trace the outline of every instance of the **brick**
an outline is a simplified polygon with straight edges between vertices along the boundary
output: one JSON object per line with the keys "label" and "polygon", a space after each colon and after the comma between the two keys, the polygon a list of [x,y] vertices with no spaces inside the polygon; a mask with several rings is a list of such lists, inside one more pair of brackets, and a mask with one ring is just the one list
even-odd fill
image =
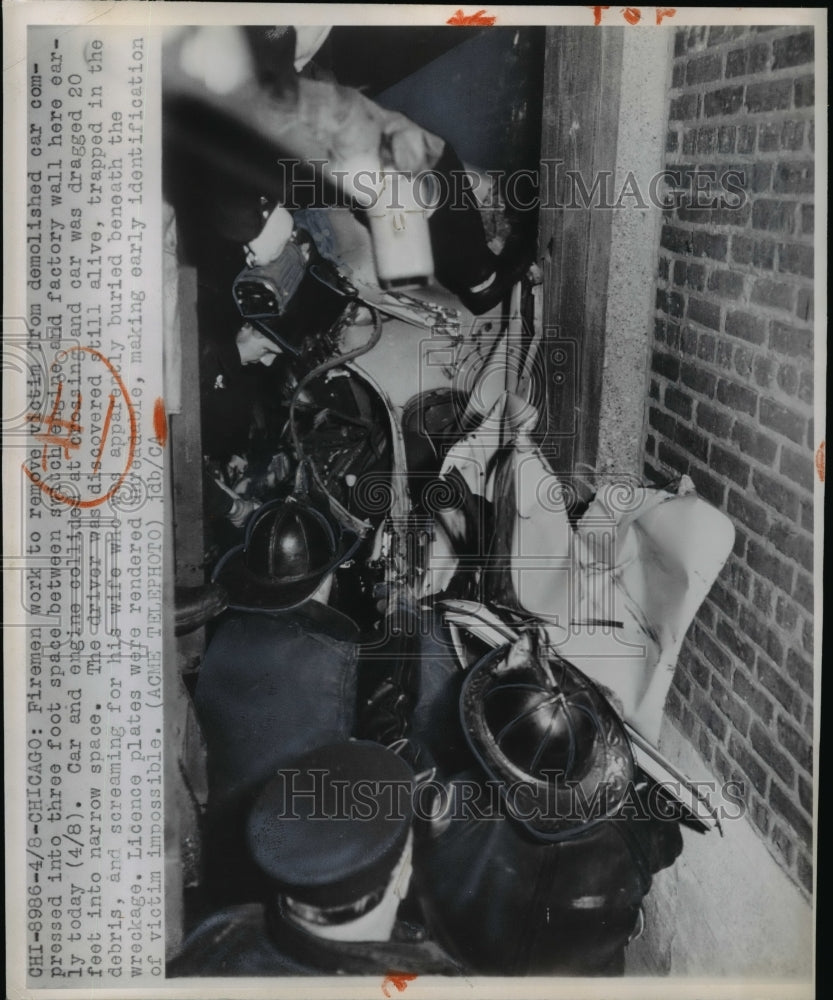
{"label": "brick", "polygon": [[802,322],[812,322],[814,317],[814,298],[813,289],[809,287],[800,287],[798,290],[795,313],[798,320]]}
{"label": "brick", "polygon": [[781,130],[777,124],[773,122],[766,121],[760,123],[758,131],[758,149],[762,152],[772,152],[780,150],[781,146]]}
{"label": "brick", "polygon": [[[780,664],[784,656],[784,650],[780,639],[776,633],[768,627],[767,623],[748,607],[742,607],[740,611],[738,621],[745,634],[774,662]],[[768,589],[762,587],[758,580],[756,590],[756,597],[760,598],[762,589],[765,595],[772,592]]]}
{"label": "brick", "polygon": [[697,350],[698,332],[687,326],[682,329],[680,347],[684,354],[695,355]]}
{"label": "brick", "polygon": [[742,453],[767,465],[771,465],[775,458],[777,447],[776,443],[769,437],[738,421],[733,426],[731,440],[737,444]]}
{"label": "brick", "polygon": [[796,207],[795,203],[768,199],[759,199],[753,204],[752,213],[752,227],[757,229],[789,233],[795,232],[795,221]]}
{"label": "brick", "polygon": [[768,515],[763,507],[734,490],[730,489],[728,494],[727,509],[729,515],[739,520],[755,533],[761,535],[765,532],[768,522]]}
{"label": "brick", "polygon": [[785,792],[776,784],[772,783],[770,787],[769,796],[770,803],[774,809],[792,828],[799,837],[805,846],[809,847],[812,842],[812,827],[806,816]]}
{"label": "brick", "polygon": [[772,349],[777,352],[788,356],[802,358],[812,362],[814,354],[814,335],[812,330],[802,329],[776,321],[772,323],[769,342]]}
{"label": "brick", "polygon": [[730,154],[735,151],[737,127],[732,124],[727,126],[719,126],[717,134],[717,142],[718,152],[722,154]]}
{"label": "brick", "polygon": [[782,244],[779,249],[778,271],[801,275],[811,279],[814,275],[814,247],[798,244]]}
{"label": "brick", "polygon": [[676,431],[676,422],[674,418],[655,407],[649,407],[649,422],[650,426],[669,439],[673,441]]}
{"label": "brick", "polygon": [[807,704],[803,724],[805,733],[811,740],[815,738],[814,733],[814,711],[812,702]]}
{"label": "brick", "polygon": [[776,602],[775,613],[775,620],[777,625],[790,633],[796,626],[798,617],[798,612],[794,604],[787,598],[783,597],[779,597]]}
{"label": "brick", "polygon": [[814,165],[812,161],[797,161],[795,162],[779,162],[776,166],[773,181],[773,190],[780,194],[813,194],[815,181],[814,174]]}
{"label": "brick", "polygon": [[813,895],[814,887],[813,867],[812,862],[808,856],[799,851],[797,857],[796,868],[800,884],[808,894]]}
{"label": "brick", "polygon": [[718,409],[703,402],[698,402],[696,413],[696,422],[698,426],[719,438],[726,439],[730,432],[732,425],[732,417]]}
{"label": "brick", "polygon": [[736,528],[732,554],[739,558],[746,558],[746,552],[748,539],[744,532]]}
{"label": "brick", "polygon": [[756,670],[758,678],[766,691],[770,693],[777,705],[789,712],[796,721],[800,720],[803,706],[803,701],[801,695],[779,670],[774,667],[763,657],[759,656],[756,662]]}
{"label": "brick", "polygon": [[704,691],[708,691],[710,683],[711,672],[707,664],[694,655],[691,655],[686,658],[686,664],[689,676]]}
{"label": "brick", "polygon": [[734,727],[741,735],[745,735],[748,730],[750,719],[750,710],[731,692],[724,685],[716,676],[712,676],[712,684],[711,689],[714,702],[718,709],[727,717]]}
{"label": "brick", "polygon": [[680,363],[678,359],[672,356],[659,351],[652,352],[652,371],[663,376],[671,381],[678,381],[680,370]]}
{"label": "brick", "polygon": [[745,412],[752,416],[756,413],[758,397],[756,392],[744,386],[726,379],[719,379],[717,389],[717,399],[723,404],[736,410]]}
{"label": "brick", "polygon": [[812,619],[808,619],[804,621],[802,629],[802,649],[812,657],[814,650],[814,625]]}
{"label": "brick", "polygon": [[812,578],[809,577],[799,572],[796,577],[795,584],[792,590],[792,596],[809,612],[814,613],[814,590]]}
{"label": "brick", "polygon": [[713,127],[706,127],[698,129],[697,133],[696,152],[699,154],[709,154],[717,151],[717,129]]}
{"label": "brick", "polygon": [[687,420],[691,419],[692,409],[692,400],[687,394],[683,393],[671,386],[665,388],[664,398],[665,406],[673,412],[683,417]]}
{"label": "brick", "polygon": [[687,470],[700,496],[717,507],[722,507],[725,490],[725,484],[711,473],[694,466]]}
{"label": "brick", "polygon": [[794,103],[796,108],[807,107],[811,107],[815,105],[814,86],[814,75],[809,75],[797,79],[794,84]]}
{"label": "brick", "polygon": [[663,280],[668,280],[669,274],[669,258],[661,255],[658,262],[658,277]]}
{"label": "brick", "polygon": [[789,395],[796,395],[798,387],[798,371],[791,365],[787,364],[783,364],[779,366],[777,374],[777,383],[783,392]]}
{"label": "brick", "polygon": [[740,634],[735,626],[724,621],[718,622],[717,639],[751,670],[755,659],[754,649],[746,639]]}
{"label": "brick", "polygon": [[685,452],[701,461],[705,461],[708,454],[709,442],[707,438],[690,427],[682,423],[678,423],[676,438],[676,442]]}
{"label": "brick", "polygon": [[[754,607],[768,618],[771,613],[773,590],[772,586],[763,580],[758,579],[754,581],[753,596],[752,598]],[[772,658],[780,660],[784,651],[780,651],[778,656]]]}
{"label": "brick", "polygon": [[[737,597],[718,581],[713,584],[708,596],[709,600],[713,602],[714,606],[728,617],[732,618],[736,618],[738,613],[739,603]],[[713,632],[716,625],[716,618],[715,622],[709,625],[709,632]],[[709,605],[705,604],[701,606],[701,611]],[[705,615],[702,620],[706,622]]]}
{"label": "brick", "polygon": [[675,130],[667,130],[665,150],[668,153],[673,153],[677,151],[679,146],[679,133]]}
{"label": "brick", "polygon": [[674,290],[667,293],[667,311],[669,316],[675,319],[681,318],[684,311],[684,297]]}
{"label": "brick", "polygon": [[756,139],[756,131],[755,126],[743,125],[738,127],[736,147],[736,152],[740,154],[749,154],[755,151]]}
{"label": "brick", "polygon": [[765,769],[758,759],[751,754],[745,744],[736,734],[731,734],[728,748],[731,755],[751,782],[753,786],[760,794],[765,796],[768,789],[769,777]]}
{"label": "brick", "polygon": [[679,62],[674,65],[672,73],[672,89],[678,89],[684,86],[685,82],[685,63]]}
{"label": "brick", "polygon": [[756,358],[753,368],[754,377],[756,384],[762,387],[768,387],[772,383],[775,373],[775,364],[772,358],[764,356],[760,356]]}
{"label": "brick", "polygon": [[701,264],[690,263],[682,260],[676,260],[674,266],[674,280],[675,284],[693,289],[698,291],[703,289],[705,285],[705,266]]}
{"label": "brick", "polygon": [[728,311],[726,315],[725,330],[730,335],[758,345],[763,344],[766,336],[766,323],[761,317],[751,314],[738,311]]}
{"label": "brick", "polygon": [[722,60],[720,54],[709,54],[704,56],[689,60],[686,69],[686,84],[689,86],[702,83],[708,83],[720,78],[722,70]]}
{"label": "brick", "polygon": [[716,377],[700,367],[689,362],[686,362],[681,365],[680,376],[683,384],[701,394],[711,398],[714,396],[716,385]]}
{"label": "brick", "polygon": [[708,285],[709,289],[726,298],[730,298],[737,299],[743,292],[744,283],[743,276],[735,272],[724,270],[715,270],[710,274]]}
{"label": "brick", "polygon": [[725,677],[729,676],[732,666],[732,659],[728,654],[709,634],[705,629],[695,625],[693,633],[693,639],[698,649],[715,670]]}
{"label": "brick", "polygon": [[772,270],[774,264],[776,243],[769,241],[754,240],[746,236],[737,235],[732,237],[731,250],[732,259],[735,263],[750,265],[762,269]]}
{"label": "brick", "polygon": [[709,465],[712,471],[719,475],[726,476],[743,488],[747,485],[750,473],[750,466],[739,458],[736,454],[723,448],[716,444],[712,444],[709,459]]}
{"label": "brick", "polygon": [[714,336],[705,332],[701,332],[698,337],[697,351],[696,354],[697,358],[708,363],[714,362],[716,355],[716,349],[717,343]]}
{"label": "brick", "polygon": [[802,498],[800,503],[801,513],[801,526],[807,531],[814,532],[815,528],[814,521],[814,506],[812,498]]}
{"label": "brick", "polygon": [[749,190],[755,194],[768,193],[772,184],[773,169],[772,164],[765,162],[759,162],[752,165],[752,169],[748,173],[748,180]]}
{"label": "brick", "polygon": [[801,806],[808,814],[812,815],[814,811],[813,792],[813,788],[811,782],[807,780],[804,776],[799,775],[798,782],[799,802]]}
{"label": "brick", "polygon": [[766,837],[769,833],[770,819],[770,808],[750,792],[750,802],[748,815],[751,821],[762,834]]}
{"label": "brick", "polygon": [[769,59],[769,46],[765,44],[758,44],[749,47],[732,50],[727,55],[725,75],[727,79],[763,71],[767,66]]}
{"label": "brick", "polygon": [[656,439],[651,435],[647,435],[646,439],[645,448],[646,453],[651,456],[655,455],[656,445]]}
{"label": "brick", "polygon": [[728,565],[728,575],[733,589],[742,596],[746,596],[749,591],[751,580],[751,575],[746,565],[738,563],[734,558],[730,558]]}
{"label": "brick", "polygon": [[791,312],[794,306],[795,288],[790,284],[761,278],[755,281],[752,288],[751,298],[752,302],[773,308]]}
{"label": "brick", "polygon": [[746,382],[752,373],[755,356],[752,352],[739,346],[734,352],[734,369]]}
{"label": "brick", "polygon": [[748,547],[747,558],[751,570],[764,576],[786,593],[791,593],[793,588],[794,568],[780,557],[768,551],[755,541],[751,540]]}
{"label": "brick", "polygon": [[734,672],[732,680],[732,687],[740,699],[748,705],[756,717],[768,725],[773,716],[774,709],[772,701],[766,693],[753,683],[742,669],[738,668]]}
{"label": "brick", "polygon": [[798,510],[798,496],[792,489],[781,480],[761,471],[755,470],[752,475],[752,486],[759,497],[768,505],[781,513],[786,517],[796,518]]}
{"label": "brick", "polygon": [[715,362],[723,371],[729,371],[731,367],[733,352],[733,348],[730,342],[725,340],[720,340],[718,344],[718,350]]}
{"label": "brick", "polygon": [[705,601],[698,610],[697,615],[695,620],[699,622],[708,632],[712,632],[716,624],[716,615],[712,606]]}
{"label": "brick", "polygon": [[667,322],[666,327],[665,340],[668,347],[675,350],[679,349],[679,342],[680,336],[678,323],[672,322]]}
{"label": "brick", "polygon": [[781,745],[805,771],[812,775],[813,767],[813,756],[811,743],[805,735],[797,730],[784,716],[779,714],[776,725],[778,739]]}
{"label": "brick", "polygon": [[685,254],[693,254],[692,234],[687,230],[680,229],[666,224],[662,226],[661,237],[661,246],[666,249],[674,253]]}
{"label": "brick", "polygon": [[775,849],[783,864],[788,867],[792,865],[795,854],[795,847],[792,836],[788,834],[777,825],[773,824],[770,838]]}
{"label": "brick", "polygon": [[814,488],[815,471],[813,460],[809,457],[785,446],[782,449],[779,471],[788,479],[799,486],[811,492]]}
{"label": "brick", "polygon": [[806,426],[806,418],[801,414],[793,410],[778,404],[764,397],[761,401],[760,414],[760,421],[762,425],[776,431],[796,443],[801,444],[804,438]]}
{"label": "brick", "polygon": [[728,240],[725,235],[710,233],[701,231],[692,234],[692,244],[694,256],[707,257],[713,260],[725,261],[727,252]]}
{"label": "brick", "polygon": [[815,205],[804,204],[800,206],[801,222],[801,232],[805,235],[810,235],[814,234],[814,225]]}
{"label": "brick", "polygon": [[701,720],[709,731],[721,742],[725,739],[727,732],[727,724],[724,718],[716,709],[712,703],[710,698],[695,689],[692,693],[692,707],[694,712]]}
{"label": "brick", "polygon": [[805,694],[812,697],[814,688],[814,672],[812,663],[802,656],[794,649],[790,649],[787,654],[786,669],[789,678],[800,687]]}
{"label": "brick", "polygon": [[705,116],[710,117],[730,115],[736,114],[742,106],[744,89],[741,85],[721,88],[706,94],[703,107]]}
{"label": "brick", "polygon": [[[793,89],[792,82],[788,80],[777,80],[751,84],[747,85],[744,105],[747,112],[756,113],[788,109],[792,103]],[[705,101],[708,102],[708,94]]]}
{"label": "brick", "polygon": [[697,118],[699,113],[699,96],[695,93],[690,93],[671,100],[670,106],[669,121],[685,120],[689,120]]}
{"label": "brick", "polygon": [[693,155],[696,151],[697,130],[693,128],[684,130],[683,137],[682,151],[684,155]]}
{"label": "brick", "polygon": [[813,61],[814,55],[814,42],[813,31],[809,30],[773,41],[772,50],[773,59],[772,64],[772,69],[780,69],[797,66]]}
{"label": "brick", "polygon": [[802,533],[791,524],[777,522],[771,526],[768,537],[777,550],[784,555],[799,564],[809,572],[813,573],[814,559],[814,548],[812,538]]}
{"label": "brick", "polygon": [[670,468],[674,469],[682,474],[688,473],[689,460],[675,448],[662,440],[659,444],[658,453],[660,461]]}
{"label": "brick", "polygon": [[787,757],[777,747],[767,731],[758,722],[753,722],[749,731],[750,740],[753,748],[765,763],[787,784],[791,784],[795,778],[795,770],[793,765]]}
{"label": "brick", "polygon": [[790,121],[783,122],[781,133],[781,145],[784,149],[792,151],[797,151],[801,149],[804,143],[805,127],[805,122],[801,121]]}

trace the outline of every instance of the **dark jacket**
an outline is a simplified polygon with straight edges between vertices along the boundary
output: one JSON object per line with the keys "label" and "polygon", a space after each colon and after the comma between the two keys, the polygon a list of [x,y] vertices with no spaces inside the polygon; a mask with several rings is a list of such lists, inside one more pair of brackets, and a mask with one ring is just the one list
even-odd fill
{"label": "dark jacket", "polygon": [[207,748],[209,795],[207,822],[207,882],[219,898],[236,900],[260,898],[263,880],[248,857],[245,840],[245,820],[252,801],[264,782],[290,760],[317,747],[347,739],[352,735],[355,711],[355,676],[357,628],[349,618],[313,600],[288,612],[259,613],[239,612],[227,614],[212,638],[199,673],[195,696],[196,710]]}

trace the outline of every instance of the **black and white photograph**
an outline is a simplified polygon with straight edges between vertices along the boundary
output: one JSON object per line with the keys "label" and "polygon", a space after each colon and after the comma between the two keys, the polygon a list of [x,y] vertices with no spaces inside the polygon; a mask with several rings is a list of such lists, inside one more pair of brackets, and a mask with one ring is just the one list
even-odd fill
{"label": "black and white photograph", "polygon": [[825,9],[555,8],[147,3],[60,5],[27,3],[16,110],[21,155],[6,159],[7,231],[27,248],[5,287],[3,379],[15,402],[4,409],[4,642],[18,664],[6,684],[8,924],[10,997],[75,986],[103,998],[137,986],[154,996],[453,995],[664,996],[814,996],[826,359],[826,13]]}

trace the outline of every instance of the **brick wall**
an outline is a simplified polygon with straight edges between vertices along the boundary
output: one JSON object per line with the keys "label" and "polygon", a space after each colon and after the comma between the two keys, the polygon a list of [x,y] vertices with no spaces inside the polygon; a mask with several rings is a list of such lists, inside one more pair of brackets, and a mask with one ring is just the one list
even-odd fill
{"label": "brick wall", "polygon": [[[644,439],[645,474],[657,482],[681,471],[690,474],[701,494],[732,517],[737,533],[735,550],[687,636],[667,708],[720,778],[745,782],[747,813],[774,857],[807,893],[812,884],[813,579],[813,285],[814,91],[812,30],[796,28],[691,27],[676,31],[666,150],[667,167],[681,173],[676,206],[666,212],[660,242],[649,408]],[[724,181],[725,200],[700,208],[688,196],[699,182],[708,197],[709,170],[719,179],[726,169],[742,172],[742,184]],[[732,184],[745,192],[743,201],[731,191]]]}

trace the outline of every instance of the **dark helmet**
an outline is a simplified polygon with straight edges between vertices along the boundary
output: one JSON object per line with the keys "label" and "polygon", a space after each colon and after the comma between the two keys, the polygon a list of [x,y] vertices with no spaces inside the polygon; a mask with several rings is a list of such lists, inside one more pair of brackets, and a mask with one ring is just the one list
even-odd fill
{"label": "dark helmet", "polygon": [[292,497],[263,504],[248,521],[244,543],[226,553],[215,569],[211,579],[222,584],[230,594],[230,607],[254,610],[285,610],[301,604],[312,595],[327,575],[353,555],[359,545],[360,537],[342,528],[334,519],[304,500]]}
{"label": "dark helmet", "polygon": [[619,717],[595,685],[581,671],[555,653],[536,650],[527,634],[510,646],[493,650],[481,659],[468,676],[461,692],[461,718],[467,742],[490,777],[500,782],[509,813],[537,837],[551,841],[575,835],[596,822],[614,815],[622,804],[635,768],[627,734]]}

